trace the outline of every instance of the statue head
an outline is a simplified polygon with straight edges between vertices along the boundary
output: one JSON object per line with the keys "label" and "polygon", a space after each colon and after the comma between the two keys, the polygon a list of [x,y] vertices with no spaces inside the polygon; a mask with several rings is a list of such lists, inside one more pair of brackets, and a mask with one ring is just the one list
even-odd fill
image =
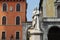
{"label": "statue head", "polygon": [[38,15],[39,15],[39,9],[36,7],[33,11],[33,16]]}

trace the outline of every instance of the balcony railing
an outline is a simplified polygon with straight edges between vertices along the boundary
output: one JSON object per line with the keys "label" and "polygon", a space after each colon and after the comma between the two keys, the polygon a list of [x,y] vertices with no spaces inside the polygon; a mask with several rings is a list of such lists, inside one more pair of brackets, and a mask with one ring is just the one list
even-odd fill
{"label": "balcony railing", "polygon": [[50,17],[52,18],[43,18],[43,21],[46,22],[60,22],[60,18]]}

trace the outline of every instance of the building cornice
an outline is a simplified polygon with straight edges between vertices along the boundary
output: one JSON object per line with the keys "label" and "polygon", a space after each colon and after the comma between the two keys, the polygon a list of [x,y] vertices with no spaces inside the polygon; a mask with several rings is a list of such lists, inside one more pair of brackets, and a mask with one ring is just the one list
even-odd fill
{"label": "building cornice", "polygon": [[60,18],[43,18],[43,22],[60,22]]}

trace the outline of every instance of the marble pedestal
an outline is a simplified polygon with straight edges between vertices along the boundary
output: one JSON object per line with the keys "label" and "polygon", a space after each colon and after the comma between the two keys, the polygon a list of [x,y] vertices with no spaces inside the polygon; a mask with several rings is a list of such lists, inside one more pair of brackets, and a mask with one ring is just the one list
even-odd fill
{"label": "marble pedestal", "polygon": [[43,34],[40,30],[35,29],[31,29],[27,31],[31,32],[28,34],[30,35],[29,40],[42,40],[42,35],[43,37],[42,33]]}

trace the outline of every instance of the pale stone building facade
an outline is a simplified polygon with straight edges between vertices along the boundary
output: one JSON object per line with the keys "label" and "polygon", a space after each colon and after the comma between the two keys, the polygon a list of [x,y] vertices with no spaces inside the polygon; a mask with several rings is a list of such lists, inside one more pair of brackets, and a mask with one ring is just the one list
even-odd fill
{"label": "pale stone building facade", "polygon": [[42,19],[42,23],[40,24],[42,24],[41,28],[43,31],[43,40],[60,40],[60,0],[41,0],[40,8],[41,7],[42,8],[41,12],[42,10],[42,16],[43,14]]}
{"label": "pale stone building facade", "polygon": [[28,30],[31,26],[32,25],[32,21],[29,21],[21,24],[23,24],[23,40],[28,40]]}

